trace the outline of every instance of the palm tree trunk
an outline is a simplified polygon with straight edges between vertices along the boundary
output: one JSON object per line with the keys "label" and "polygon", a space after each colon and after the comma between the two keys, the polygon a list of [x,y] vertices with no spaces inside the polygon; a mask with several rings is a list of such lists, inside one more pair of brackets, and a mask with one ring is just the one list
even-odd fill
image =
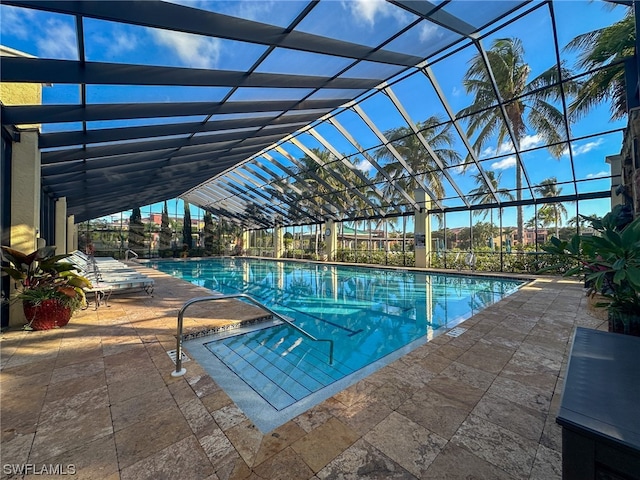
{"label": "palm tree trunk", "polygon": [[403,265],[406,265],[406,216],[403,216],[403,230],[402,245],[403,261]]}
{"label": "palm tree trunk", "polygon": [[490,226],[489,233],[490,239],[489,239],[491,250],[492,252],[493,250],[493,209],[490,209]]}

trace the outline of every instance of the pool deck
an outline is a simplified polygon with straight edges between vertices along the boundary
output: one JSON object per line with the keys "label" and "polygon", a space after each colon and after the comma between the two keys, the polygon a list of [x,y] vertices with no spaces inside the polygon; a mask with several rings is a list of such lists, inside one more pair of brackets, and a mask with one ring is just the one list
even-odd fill
{"label": "pool deck", "polygon": [[47,475],[15,475],[8,472],[12,465],[30,464],[31,471],[72,465],[77,474],[71,478],[104,480],[125,479],[294,480],[348,478],[394,479],[522,479],[561,479],[561,430],[555,423],[572,334],[576,326],[605,329],[607,324],[590,314],[581,284],[567,279],[540,278],[499,303],[489,307],[460,325],[467,330],[458,337],[441,335],[264,436],[195,361],[186,362],[187,375],[175,378],[170,375],[175,366],[166,352],[175,348],[176,312],[186,300],[211,292],[138,265],[157,282],[153,298],[141,293],[113,296],[109,307],[79,312],[64,329],[40,332],[6,331],[0,340],[1,478],[55,478]]}

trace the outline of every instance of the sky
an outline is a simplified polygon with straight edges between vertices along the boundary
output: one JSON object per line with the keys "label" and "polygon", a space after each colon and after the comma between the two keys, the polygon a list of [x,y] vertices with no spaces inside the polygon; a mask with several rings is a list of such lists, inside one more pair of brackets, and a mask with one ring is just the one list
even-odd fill
{"label": "sky", "polygon": [[[240,42],[87,19],[84,24],[85,54],[88,61],[143,64],[246,71],[264,51],[264,47]],[[532,186],[551,176],[556,177],[563,194],[575,193],[572,182],[575,174],[579,193],[608,190],[610,170],[603,158],[620,153],[624,121],[611,122],[608,105],[602,105],[570,127],[573,138],[583,138],[571,144],[572,166],[568,148],[559,159],[552,158],[546,149],[533,150],[522,155]],[[324,0],[298,25],[297,30],[372,46],[410,23],[413,16],[381,0]],[[38,57],[78,60],[75,23],[72,17],[0,5],[0,43]],[[517,37],[521,40],[532,79],[555,63],[555,52],[548,8],[544,7],[484,38],[481,43],[488,49],[496,38]],[[626,11],[623,7],[607,8],[600,2],[566,0],[553,3],[562,60],[577,73],[575,55],[562,49],[576,35],[608,25],[621,19]],[[215,101],[223,98],[229,89],[217,87],[144,87],[103,85],[87,88],[87,103],[168,102]],[[203,1],[177,3],[286,27],[308,2],[296,1]],[[258,71],[315,75],[329,75],[345,67],[345,60],[314,54],[280,49],[259,66]],[[446,112],[425,75],[414,75],[394,85],[393,90],[413,121],[420,122],[433,115],[446,119]],[[456,112],[472,103],[473,98],[462,88],[462,79],[475,50],[469,48],[436,62],[431,67],[451,109]],[[387,49],[424,56],[447,41],[451,33],[423,21],[406,34],[391,42]],[[483,166],[501,178],[501,188],[515,189],[515,157],[510,143],[485,145],[479,156]],[[385,94],[375,94],[359,105],[382,131],[406,124]],[[355,135],[364,148],[374,148],[380,141],[353,112],[345,111],[335,117]],[[76,104],[80,102],[80,88],[76,85],[54,85],[43,89],[43,102],[49,104]],[[504,1],[492,2],[455,0],[450,6],[450,12],[465,18],[470,15],[475,18],[504,5]],[[245,88],[237,91],[231,100],[247,100],[262,98],[280,99],[305,92]],[[203,117],[110,122],[89,122],[88,129],[181,121],[198,121]],[[356,154],[356,150],[329,125],[320,125],[316,129],[344,154]],[[449,173],[464,193],[476,187],[471,176],[475,170],[453,165]],[[607,199],[585,202],[580,213],[602,215],[608,211]],[[445,204],[450,207],[462,205],[451,185],[445,181]],[[542,145],[542,138],[529,131],[520,146],[524,149]],[[469,213],[451,214],[446,225],[469,224]],[[78,129],[78,124],[46,125],[44,132]],[[363,172],[372,173],[372,166],[357,154],[353,161]],[[171,215],[184,213],[182,201],[170,200],[168,204]],[[353,76],[370,74],[371,65],[364,64],[349,74]],[[515,209],[506,210],[504,224],[514,223]],[[161,203],[150,207],[153,212],[162,211]],[[531,207],[525,210],[525,219],[534,215]],[[455,136],[456,148],[463,148],[460,137]],[[202,215],[198,208],[192,207],[192,216]],[[308,146],[316,146],[318,141],[308,138]],[[301,152],[294,147],[287,146],[292,154]],[[146,216],[150,206],[143,206],[142,213]]]}

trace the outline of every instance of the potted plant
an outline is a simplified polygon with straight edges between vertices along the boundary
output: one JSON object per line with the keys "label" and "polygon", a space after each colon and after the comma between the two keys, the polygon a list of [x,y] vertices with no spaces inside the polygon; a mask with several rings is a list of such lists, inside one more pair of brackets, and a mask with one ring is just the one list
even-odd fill
{"label": "potted plant", "polygon": [[55,246],[44,247],[28,254],[2,245],[2,256],[10,265],[1,269],[17,282],[17,293],[14,298],[22,301],[24,313],[28,323],[23,327],[27,330],[43,330],[65,326],[69,320],[74,311],[86,304],[86,300],[83,288],[92,286],[90,281],[76,272],[76,265],[61,261],[69,255],[55,255]]}
{"label": "potted plant", "polygon": [[586,217],[591,222],[595,231],[593,235],[574,235],[570,241],[562,241],[552,236],[550,244],[542,247],[545,251],[558,257],[558,263],[539,271],[544,272],[552,270],[563,272],[565,276],[581,276],[590,295],[600,294],[604,299],[595,306],[607,308],[609,327],[609,331],[640,336],[640,217],[632,221],[621,221],[627,214],[620,209],[616,209],[606,215],[602,220]]}

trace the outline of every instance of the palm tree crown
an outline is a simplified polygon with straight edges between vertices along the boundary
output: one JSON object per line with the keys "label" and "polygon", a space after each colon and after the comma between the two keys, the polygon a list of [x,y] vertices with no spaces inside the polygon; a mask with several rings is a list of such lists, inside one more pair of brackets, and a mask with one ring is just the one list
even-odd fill
{"label": "palm tree crown", "polygon": [[[545,226],[555,224],[556,236],[557,238],[559,235],[559,227],[562,221],[562,217],[567,217],[567,211],[565,207],[562,203],[547,203],[538,210],[538,217]],[[545,198],[559,198],[562,188],[557,185],[557,177],[551,177],[541,181],[534,189],[536,193]]]}
{"label": "palm tree crown", "polygon": [[[478,172],[472,176],[477,187],[468,192],[473,204],[490,204],[495,203],[495,199],[491,189],[484,179],[483,175],[479,172]],[[495,172],[491,170],[487,170],[485,173],[493,189],[498,197],[507,200],[514,200],[514,196],[506,189],[498,187],[501,179],[502,174],[500,173],[496,176]],[[483,219],[486,219],[487,215],[494,209],[486,209],[484,210],[477,210],[474,214],[479,215],[483,212]]]}
{"label": "palm tree crown", "polygon": [[[627,113],[625,83],[625,68],[622,60],[634,55],[636,33],[633,9],[629,8],[624,19],[607,27],[580,35],[575,38],[564,48],[568,51],[579,51],[578,65],[582,68],[589,70],[594,70],[581,85],[575,99],[569,106],[569,113],[577,118],[582,116],[598,104],[607,100],[611,99],[611,119],[616,120],[624,117]],[[610,64],[610,68],[601,68]]]}
{"label": "palm tree crown", "polygon": [[[380,167],[393,179],[397,180],[397,184],[413,197],[413,191],[423,183],[429,187],[437,198],[443,198],[445,193],[442,181],[443,174],[435,160],[424,147],[416,134],[407,125],[389,130],[383,133],[414,172],[414,176],[410,175],[386,147],[382,147],[376,151],[374,158],[384,164]],[[416,126],[445,167],[460,161],[460,155],[451,147],[453,144],[453,137],[448,125],[443,126],[443,122],[435,115],[422,122],[418,122]],[[394,185],[386,182],[382,189],[388,202],[403,200],[398,193]],[[386,179],[379,171],[374,180],[380,182]]]}
{"label": "palm tree crown", "polygon": [[[486,54],[493,78],[502,101],[507,102],[504,106],[513,137],[510,133],[500,108],[496,105],[497,101],[493,82],[483,56],[480,52],[471,59],[470,66],[464,77],[463,82],[466,92],[475,95],[473,104],[458,112],[458,117],[466,117],[468,122],[468,133],[470,137],[476,136],[473,147],[476,152],[480,152],[487,143],[496,137],[498,147],[506,143],[512,143],[517,151],[529,128],[547,143],[549,150],[554,157],[559,158],[564,150],[567,133],[563,113],[553,104],[561,99],[561,90],[557,85],[562,78],[570,78],[570,72],[563,67],[553,66],[535,78],[529,81],[531,69],[525,61],[523,44],[518,38],[503,38],[495,40]],[[522,200],[522,177],[521,164],[516,162],[516,190],[517,200]],[[519,205],[517,214],[518,236],[522,240],[523,232],[522,207]],[[573,93],[578,86],[573,82],[567,82],[563,88],[566,93]]]}

